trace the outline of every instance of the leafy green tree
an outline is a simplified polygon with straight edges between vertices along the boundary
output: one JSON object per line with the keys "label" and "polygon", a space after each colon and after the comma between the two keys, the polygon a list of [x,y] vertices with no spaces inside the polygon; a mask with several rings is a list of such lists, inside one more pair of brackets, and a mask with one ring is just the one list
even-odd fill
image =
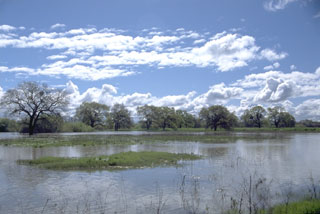
{"label": "leafy green tree", "polygon": [[6,108],[10,114],[18,114],[26,117],[28,122],[28,129],[29,135],[33,135],[35,128],[40,117],[46,115],[52,115],[57,114],[65,110],[69,102],[68,97],[66,91],[50,88],[45,84],[39,84],[35,82],[23,82],[17,86],[17,88],[6,91],[1,100],[0,104]]}
{"label": "leafy green tree", "polygon": [[237,118],[234,114],[229,112],[227,108],[221,105],[214,105],[207,108],[202,108],[200,112],[200,117],[205,123],[206,128],[210,128],[215,130],[213,131],[216,131],[218,127],[224,128],[225,129],[229,129],[235,125],[236,125],[237,119]]}
{"label": "leafy green tree", "polygon": [[146,128],[148,130],[150,129],[153,123],[156,119],[156,114],[157,110],[155,106],[144,105],[144,106],[137,107],[137,113],[140,118],[140,123],[142,123],[142,126]]}
{"label": "leafy green tree", "polygon": [[114,130],[117,131],[121,128],[130,128],[132,125],[131,115],[129,110],[122,104],[116,104],[112,107],[110,115],[111,117],[111,121],[112,121],[114,126]]}
{"label": "leafy green tree", "polygon": [[186,111],[187,110],[177,110],[176,113],[178,121],[178,128],[182,128],[183,127],[187,128],[191,128],[195,127],[196,120],[194,116]]}
{"label": "leafy green tree", "polygon": [[268,108],[268,118],[270,122],[270,124],[276,126],[274,127],[278,128],[281,121],[281,115],[280,113],[284,111],[284,108],[280,106],[276,106],[272,108]]}
{"label": "leafy green tree", "polygon": [[109,112],[109,106],[95,102],[85,102],[79,106],[76,110],[76,118],[77,118],[82,122],[92,127],[93,128],[99,128],[103,127],[106,123]]}
{"label": "leafy green tree", "polygon": [[281,121],[280,119],[279,127],[295,127],[296,121],[294,117],[294,115],[293,117],[290,113],[286,112],[281,112],[280,115]]}
{"label": "leafy green tree", "polygon": [[276,127],[276,128],[283,127],[294,127],[296,122],[294,117],[289,113],[285,111],[283,107],[277,106],[276,107],[270,108],[268,108],[268,116],[270,123]]}
{"label": "leafy green tree", "polygon": [[156,117],[155,123],[157,126],[158,127],[163,129],[164,131],[166,127],[170,128],[177,129],[177,121],[178,121],[177,117],[175,113],[175,109],[174,108],[164,107],[156,107],[155,110],[155,119]]}
{"label": "leafy green tree", "polygon": [[14,120],[9,119],[5,118],[0,118],[0,132],[15,132],[19,130],[19,126],[17,122]]}
{"label": "leafy green tree", "polygon": [[[58,114],[56,115],[42,115],[39,119],[34,129],[34,133],[54,133],[59,132],[62,130],[64,121],[63,122],[63,118]],[[24,133],[28,133],[28,123],[27,118],[26,120],[22,120],[22,124],[20,132]]]}
{"label": "leafy green tree", "polygon": [[245,111],[243,115],[242,114],[241,119],[246,127],[257,127],[261,128],[262,125],[266,114],[266,110],[263,107],[259,106],[255,106],[250,109]]}

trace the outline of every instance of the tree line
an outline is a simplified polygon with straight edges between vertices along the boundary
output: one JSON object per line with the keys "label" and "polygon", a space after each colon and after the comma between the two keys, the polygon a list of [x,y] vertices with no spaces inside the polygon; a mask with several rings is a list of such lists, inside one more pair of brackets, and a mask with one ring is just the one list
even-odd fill
{"label": "tree line", "polygon": [[[148,130],[155,129],[160,129],[164,130],[170,128],[175,130],[179,128],[198,128],[202,127],[216,131],[219,128],[226,129],[230,129],[234,127],[274,127],[278,128],[283,127],[293,127],[297,124],[295,118],[283,108],[278,106],[271,108],[265,109],[261,106],[255,106],[244,111],[240,118],[221,105],[215,105],[208,107],[203,107],[197,116],[189,113],[185,110],[176,110],[172,107],[147,105],[137,107],[136,109],[138,120],[134,122],[130,111],[122,104],[117,104],[109,106],[95,102],[84,102],[75,110],[75,115],[67,119],[62,117],[63,113],[68,111],[69,100],[66,91],[50,88],[44,84],[39,84],[35,82],[23,82],[17,86],[17,88],[6,91],[0,101],[0,106],[6,110],[9,115],[19,115],[19,122],[7,119],[0,119],[0,131],[4,131],[17,130],[31,134],[45,132],[74,131],[84,131],[113,129],[117,131],[120,129],[129,129],[134,126]],[[308,121],[309,124],[316,125],[313,121]]]}

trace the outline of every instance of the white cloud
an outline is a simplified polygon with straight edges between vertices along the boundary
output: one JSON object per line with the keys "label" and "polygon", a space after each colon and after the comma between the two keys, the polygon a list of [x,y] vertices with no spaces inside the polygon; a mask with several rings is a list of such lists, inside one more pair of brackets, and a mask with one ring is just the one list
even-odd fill
{"label": "white cloud", "polygon": [[264,67],[264,70],[272,70],[280,67],[280,63],[278,62],[273,63],[275,64],[269,65]]}
{"label": "white cloud", "polygon": [[47,59],[50,60],[64,59],[68,57],[64,55],[50,55],[52,56],[48,56]]}
{"label": "white cloud", "polygon": [[190,57],[191,62],[198,65],[203,67],[206,66],[213,65],[217,66],[220,71],[227,71],[239,67],[247,66],[247,62],[248,62],[256,58],[259,47],[255,45],[255,39],[250,36],[241,36],[237,34],[230,34],[220,33],[222,34],[217,34],[209,41],[199,48],[194,48],[191,52],[193,56]]}
{"label": "white cloud", "polygon": [[[248,75],[232,84],[231,85],[243,88],[247,90],[252,90],[259,91],[259,96],[257,95],[256,99],[261,100],[273,102],[277,100],[281,100],[281,96],[284,99],[289,93],[291,98],[301,97],[320,96],[320,67],[314,73],[302,72],[297,71],[293,71],[289,73],[284,73],[280,71],[270,71],[263,73],[252,74]],[[269,79],[273,79],[279,82],[276,88],[272,87],[275,82]],[[270,97],[263,95],[270,94],[270,96]],[[271,96],[272,92],[274,92],[274,96]],[[270,80],[270,85],[267,80]],[[291,89],[295,89],[292,92]],[[278,88],[279,85],[282,87]],[[266,97],[266,99],[263,98]]]}
{"label": "white cloud", "polygon": [[1,86],[0,87],[0,100],[1,98],[2,97],[4,92]]}
{"label": "white cloud", "polygon": [[283,101],[287,99],[293,95],[294,89],[294,83],[290,81],[284,81],[280,79],[268,78],[270,79],[267,79],[265,87],[259,92],[256,95],[254,99],[255,103],[260,101],[265,102],[276,102]]}
{"label": "white cloud", "polygon": [[66,27],[66,25],[64,24],[57,23],[55,24],[50,27],[51,29],[62,28]]}
{"label": "white cloud", "polygon": [[273,65],[267,65],[269,66],[265,66],[264,69],[265,70],[272,70],[274,68]]}
{"label": "white cloud", "polygon": [[167,106],[180,108],[189,103],[195,95],[196,93],[197,92],[194,91],[190,92],[186,95],[171,95],[160,98],[153,102],[154,105],[159,106]]}
{"label": "white cloud", "polygon": [[273,50],[269,49],[266,49],[262,50],[260,54],[262,58],[264,58],[270,61],[275,61],[283,59],[286,57],[287,57],[288,54],[283,52],[281,53],[277,53]]}
{"label": "white cloud", "polygon": [[315,120],[320,121],[320,99],[309,99],[300,104],[295,108],[295,113],[298,117],[300,119],[311,119]]}
{"label": "white cloud", "polygon": [[0,72],[23,72],[31,74],[34,74],[35,70],[31,68],[25,67],[15,67],[9,68],[5,66],[0,66]]}
{"label": "white cloud", "polygon": [[5,32],[11,31],[17,29],[15,27],[8,25],[0,25],[0,31],[7,31]]}
{"label": "white cloud", "polygon": [[200,40],[196,40],[192,43],[195,44],[205,43],[207,41],[204,39],[198,39]]}
{"label": "white cloud", "polygon": [[287,5],[293,2],[298,1],[296,0],[269,0],[264,3],[264,7],[266,10],[275,12],[275,11],[284,9]]}
{"label": "white cloud", "polygon": [[290,70],[294,71],[292,70],[297,70],[297,67],[295,65],[291,65],[290,68]]}
{"label": "white cloud", "polygon": [[[271,61],[280,60],[288,55],[285,53],[278,53],[273,50],[267,48],[259,52],[260,48],[256,43],[254,37],[250,36],[224,32],[215,34],[210,39],[206,33],[202,35],[193,31],[187,31],[180,29],[174,32],[167,31],[151,36],[145,30],[144,35],[134,37],[123,31],[115,29],[106,29],[98,30],[94,28],[80,28],[71,30],[64,32],[34,32],[27,36],[13,37],[8,34],[1,35],[0,40],[0,47],[25,48],[38,48],[62,51],[59,53],[46,58],[50,60],[60,60],[66,58],[66,55],[74,57],[74,60],[81,59],[81,63],[74,64],[78,70],[83,69],[83,64],[91,65],[94,68],[84,68],[94,72],[96,71],[101,72],[101,66],[106,70],[114,70],[110,73],[121,73],[115,66],[121,66],[127,70],[133,66],[142,65],[154,66],[161,68],[168,66],[180,66],[215,67],[220,71],[229,71],[237,68],[246,66],[253,60],[258,60],[267,59]],[[72,77],[79,76],[66,71],[66,66],[69,62],[57,61],[51,64],[45,64],[36,70],[45,76],[45,72],[40,72],[45,66],[48,75],[59,75],[59,72],[48,71],[48,67],[54,67],[58,70],[62,70],[62,74]],[[97,77],[106,78],[114,77],[109,73],[108,75],[93,75]],[[88,74],[87,76],[81,79],[88,79]],[[97,51],[102,51],[98,55]]]}

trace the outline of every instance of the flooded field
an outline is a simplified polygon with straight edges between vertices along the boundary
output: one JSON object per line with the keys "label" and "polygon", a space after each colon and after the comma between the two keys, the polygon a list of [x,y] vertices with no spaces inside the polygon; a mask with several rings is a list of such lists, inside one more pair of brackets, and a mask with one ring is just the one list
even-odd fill
{"label": "flooded field", "polygon": [[[318,188],[320,173],[319,162],[320,140],[320,133],[266,133],[262,134],[250,133],[236,133],[235,136],[247,136],[222,141],[205,141],[192,139],[187,141],[171,140],[157,140],[151,143],[145,142],[125,144],[118,143],[87,146],[80,145],[70,146],[58,146],[40,147],[1,145],[0,149],[0,213],[222,213],[242,205],[242,209],[257,208],[264,208],[276,203],[283,202],[288,199],[293,200],[307,194],[310,186]],[[114,154],[128,151],[160,151],[165,152],[195,154],[203,156],[202,160],[183,161],[181,166],[170,166],[113,171],[78,171],[48,170],[42,169],[32,166],[18,165],[15,160],[24,159],[35,159],[48,156],[63,157],[85,157]],[[167,133],[122,132],[122,135],[139,137],[145,135],[166,135]],[[15,134],[0,134],[0,139],[7,139],[26,138]],[[115,133],[96,133],[107,138]],[[63,138],[75,137],[75,134],[63,134]],[[200,138],[206,133],[191,133]],[[47,138],[57,137],[48,135]]]}

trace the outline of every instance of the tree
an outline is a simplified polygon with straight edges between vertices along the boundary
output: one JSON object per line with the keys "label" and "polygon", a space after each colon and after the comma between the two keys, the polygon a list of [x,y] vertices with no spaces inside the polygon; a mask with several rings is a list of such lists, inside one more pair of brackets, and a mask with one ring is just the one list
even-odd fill
{"label": "tree", "polygon": [[155,122],[160,129],[161,127],[164,131],[166,127],[170,128],[177,129],[177,117],[175,113],[175,109],[173,108],[162,106],[164,107],[156,107],[155,110]]}
{"label": "tree", "polygon": [[151,128],[152,124],[156,119],[156,107],[154,106],[145,105],[143,106],[137,107],[137,113],[140,118],[140,123],[142,123],[144,127],[148,130]]}
{"label": "tree", "polygon": [[130,113],[128,109],[127,110],[123,104],[116,104],[112,107],[111,112],[111,114],[110,114],[112,122],[113,122],[115,131],[117,131],[121,128],[129,128],[133,125],[132,124]]}
{"label": "tree", "polygon": [[270,124],[274,125],[277,129],[279,126],[279,124],[281,120],[280,113],[284,111],[284,108],[279,106],[275,106],[277,107],[269,108],[268,109],[268,118],[270,122]]}
{"label": "tree", "polygon": [[177,124],[179,128],[185,127],[186,128],[191,128],[195,127],[196,121],[195,117],[191,114],[189,113],[185,110],[177,110],[176,113],[176,115],[178,119],[178,124]]}
{"label": "tree", "polygon": [[263,107],[259,106],[255,106],[250,109],[245,111],[243,115],[242,114],[241,119],[246,127],[257,127],[261,128],[263,121],[264,118],[266,114],[266,110]]}
{"label": "tree", "polygon": [[296,122],[295,119],[290,113],[286,112],[281,112],[280,115],[281,120],[279,124],[279,127],[295,127]]}
{"label": "tree", "polygon": [[234,114],[229,112],[228,109],[223,106],[219,105],[214,105],[208,108],[202,108],[200,112],[200,118],[205,122],[206,126],[206,128],[210,128],[209,127],[215,131],[216,131],[218,127],[221,127],[225,129],[229,129],[236,124],[237,120],[237,118]]}
{"label": "tree", "polygon": [[83,102],[76,110],[76,117],[82,122],[92,127],[93,128],[98,128],[104,126],[106,123],[109,111],[109,106],[95,102]]}
{"label": "tree", "polygon": [[39,84],[35,82],[23,82],[16,87],[18,88],[7,90],[1,100],[0,105],[5,106],[10,114],[21,114],[26,116],[28,124],[28,129],[29,135],[33,135],[35,127],[37,123],[41,116],[57,114],[63,111],[68,104],[68,99],[66,91],[55,89],[50,88],[45,84]]}
{"label": "tree", "polygon": [[[64,121],[60,114],[54,114],[52,115],[42,115],[39,119],[37,123],[34,128],[34,133],[53,133],[58,132],[62,130]],[[20,132],[25,133],[29,133],[28,122],[26,119],[25,121],[21,121],[22,123],[21,129]]]}
{"label": "tree", "polygon": [[309,120],[305,119],[307,120],[303,120],[299,122],[301,124],[306,127],[320,127],[320,122],[316,121]]}
{"label": "tree", "polygon": [[0,132],[14,132],[19,130],[18,125],[18,123],[14,120],[9,119],[5,118],[0,118]]}
{"label": "tree", "polygon": [[276,107],[270,108],[268,108],[268,116],[270,123],[276,127],[276,128],[283,127],[294,127],[295,125],[295,119],[290,113],[286,112],[285,111],[283,107],[277,106]]}

